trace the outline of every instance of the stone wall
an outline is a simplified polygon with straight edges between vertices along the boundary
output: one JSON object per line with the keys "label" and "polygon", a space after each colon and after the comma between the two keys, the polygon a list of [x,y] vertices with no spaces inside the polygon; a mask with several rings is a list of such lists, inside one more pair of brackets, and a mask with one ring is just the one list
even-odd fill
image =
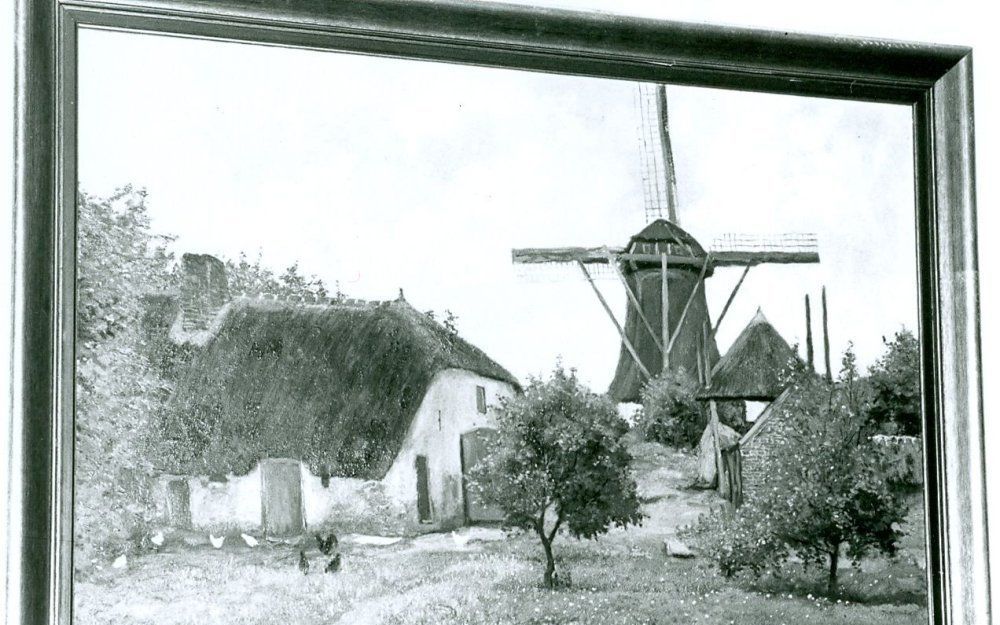
{"label": "stone wall", "polygon": [[751,440],[741,444],[742,482],[744,501],[750,501],[757,494],[761,493],[766,486],[769,471],[777,459],[777,449],[786,441],[791,430],[790,418],[783,412],[779,410],[772,414],[766,423],[761,423],[761,428]]}

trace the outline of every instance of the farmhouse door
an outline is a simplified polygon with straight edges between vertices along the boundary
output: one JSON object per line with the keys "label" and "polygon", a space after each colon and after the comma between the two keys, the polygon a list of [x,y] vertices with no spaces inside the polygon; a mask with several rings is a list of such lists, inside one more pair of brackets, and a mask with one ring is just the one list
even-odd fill
{"label": "farmhouse door", "polygon": [[261,462],[262,488],[262,528],[267,535],[298,535],[304,530],[302,507],[301,476],[301,465],[299,461],[291,459],[267,459]]}
{"label": "farmhouse door", "polygon": [[429,489],[429,478],[427,457],[422,455],[417,455],[415,462],[415,466],[417,482],[417,500],[418,520],[421,522],[427,522],[431,521],[431,511]]}
{"label": "farmhouse door", "polygon": [[173,479],[167,483],[167,511],[168,521],[171,526],[186,528],[191,527],[190,495],[189,485],[186,479]]}
{"label": "farmhouse door", "polygon": [[468,522],[495,522],[503,520],[503,515],[500,509],[486,505],[469,487],[468,478],[469,472],[488,454],[488,443],[496,437],[496,431],[489,428],[479,428],[463,434],[460,439],[465,509],[465,515]]}
{"label": "farmhouse door", "polygon": [[742,454],[738,444],[722,452],[726,476],[725,476],[728,481],[728,500],[736,507],[740,507],[743,501],[742,482],[742,465],[741,460]]}

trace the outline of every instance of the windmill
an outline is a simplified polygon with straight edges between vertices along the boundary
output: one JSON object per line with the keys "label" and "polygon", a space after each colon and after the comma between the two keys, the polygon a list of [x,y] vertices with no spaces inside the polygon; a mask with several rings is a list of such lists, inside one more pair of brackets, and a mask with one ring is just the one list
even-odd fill
{"label": "windmill", "polygon": [[[669,131],[665,85],[639,85],[637,104],[641,115],[640,139],[646,224],[624,247],[523,248],[511,250],[514,264],[562,263],[575,264],[591,287],[621,337],[621,348],[616,372],[608,393],[619,402],[638,401],[644,382],[662,371],[683,369],[707,383],[719,355],[715,340],[716,332],[751,267],[766,263],[819,263],[816,235],[795,233],[769,237],[730,234],[716,240],[709,251],[679,225],[676,185]],[[703,281],[712,276],[716,268],[738,266],[745,268],[714,324],[710,320]],[[618,321],[594,280],[594,267],[606,267],[622,284],[629,301],[624,325]]]}

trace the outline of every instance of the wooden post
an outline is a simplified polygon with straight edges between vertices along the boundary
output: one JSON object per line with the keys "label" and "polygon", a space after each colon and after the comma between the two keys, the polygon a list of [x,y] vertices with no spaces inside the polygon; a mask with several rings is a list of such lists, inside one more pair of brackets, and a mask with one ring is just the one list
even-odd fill
{"label": "wooden post", "polygon": [[[664,347],[667,344],[670,335],[669,328],[669,301],[668,278],[668,262],[666,253],[661,253],[661,336]],[[668,371],[669,365],[669,355],[668,350],[662,348],[662,368],[661,373]]]}
{"label": "wooden post", "polygon": [[[724,468],[722,459],[719,429],[719,418],[715,399],[709,399],[710,417],[709,421],[713,444],[713,449],[717,474],[717,491],[719,495],[725,497],[727,484],[724,478]],[[703,353],[704,361],[704,368],[708,387],[711,387],[712,379],[712,370],[710,360],[710,352],[707,341],[708,333],[708,325],[706,320],[703,333],[704,343]]]}
{"label": "wooden post", "polygon": [[748,264],[737,283],[733,289],[722,310],[711,333],[711,337],[714,337],[717,332],[719,327],[736,295],[739,289],[747,275],[752,265]]}
{"label": "wooden post", "polygon": [[689,297],[675,326],[674,331],[666,347],[666,353],[669,355],[673,345],[677,339],[681,330],[688,311],[699,290],[703,288],[704,284],[704,278],[711,258],[707,254],[697,281]]}
{"label": "wooden post", "polygon": [[663,354],[665,344],[661,342],[657,334],[643,312],[639,299],[629,286],[625,277],[618,265],[613,255],[609,250],[608,255],[608,263],[611,267],[613,271],[621,281],[630,302],[634,308],[639,318],[649,333],[654,343]]}
{"label": "wooden post", "polygon": [[811,371],[815,371],[814,364],[814,352],[811,328],[811,312],[809,295],[805,294],[805,299],[806,338],[807,362]]}
{"label": "wooden post", "polygon": [[652,377],[647,368],[643,365],[637,352],[614,315],[606,301],[591,277],[584,264],[580,261],[576,261],[580,269],[597,296],[609,317],[612,321],[629,353],[632,356],[641,372],[649,379]]}
{"label": "wooden post", "polygon": [[828,328],[828,323],[827,302],[825,286],[822,287],[822,311],[823,335],[825,358],[826,378],[828,382],[832,382],[832,377]]}

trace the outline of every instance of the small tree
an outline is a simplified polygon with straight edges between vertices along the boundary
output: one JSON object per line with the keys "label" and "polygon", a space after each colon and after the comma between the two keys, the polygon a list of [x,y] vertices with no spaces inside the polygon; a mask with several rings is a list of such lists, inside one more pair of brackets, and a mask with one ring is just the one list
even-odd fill
{"label": "small tree", "polygon": [[642,409],[637,422],[644,439],[679,448],[689,448],[698,444],[705,426],[706,420],[701,407],[696,399],[697,385],[683,370],[676,372],[669,370],[650,380],[641,391]]}
{"label": "small tree", "polygon": [[869,378],[872,391],[872,399],[868,414],[874,425],[886,433],[900,433],[918,437],[922,431],[921,416],[919,343],[914,335],[905,328],[895,334],[892,340],[885,340],[886,348],[884,354],[869,370]]}
{"label": "small tree", "polygon": [[774,448],[775,461],[768,469],[768,479],[754,499],[734,513],[704,519],[692,532],[717,562],[723,574],[729,576],[745,570],[755,575],[783,563],[793,551],[807,564],[827,564],[827,593],[837,595],[839,561],[842,550],[855,563],[873,551],[894,555],[907,508],[890,478],[884,454],[870,441],[864,417],[853,408],[859,383],[850,357],[845,357],[845,367],[836,383],[826,384],[810,376],[799,381],[777,418],[788,419],[787,437]]}
{"label": "small tree", "polygon": [[535,532],[541,541],[546,560],[544,584],[552,589],[557,581],[552,543],[563,526],[576,538],[592,538],[608,531],[613,526],[624,527],[641,521],[635,482],[629,470],[630,458],[622,439],[628,429],[609,397],[592,393],[580,384],[574,372],[557,365],[549,380],[532,379],[524,393],[503,402],[496,416],[498,435],[487,458],[472,470],[473,487],[485,501],[500,508],[505,513],[505,525]]}

